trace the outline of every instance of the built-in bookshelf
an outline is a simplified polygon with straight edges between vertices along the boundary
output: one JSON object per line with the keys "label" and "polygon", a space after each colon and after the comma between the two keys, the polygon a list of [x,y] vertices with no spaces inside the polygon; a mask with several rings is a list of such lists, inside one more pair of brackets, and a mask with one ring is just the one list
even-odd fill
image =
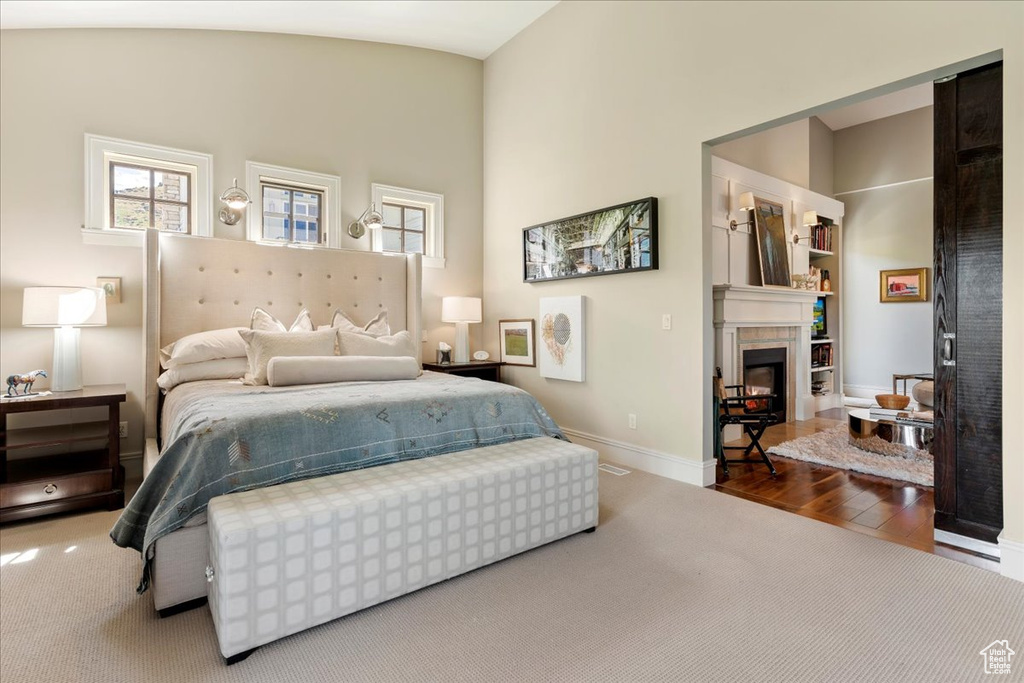
{"label": "built-in bookshelf", "polygon": [[839,281],[841,262],[840,256],[841,240],[840,226],[835,220],[818,214],[818,224],[804,227],[807,246],[808,273],[819,276],[819,296],[825,297],[824,302],[827,324],[827,338],[812,339],[811,368],[811,392],[815,399],[815,410],[822,410],[842,406],[840,371],[841,307]]}

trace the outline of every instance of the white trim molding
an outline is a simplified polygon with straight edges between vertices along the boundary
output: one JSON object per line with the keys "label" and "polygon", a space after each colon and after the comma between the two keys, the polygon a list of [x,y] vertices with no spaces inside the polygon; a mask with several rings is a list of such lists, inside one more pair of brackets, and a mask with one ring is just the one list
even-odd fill
{"label": "white trim molding", "polygon": [[118,229],[111,227],[109,211],[110,179],[109,166],[110,161],[125,161],[151,166],[163,166],[171,170],[183,170],[194,174],[192,210],[190,215],[191,235],[212,237],[212,187],[213,157],[209,154],[166,147],[89,134],[84,135],[84,202],[85,214],[82,229],[83,241],[87,244],[99,244],[115,246],[141,246],[144,230]]}
{"label": "white trim molding", "polygon": [[[246,174],[245,189],[253,203],[246,210],[247,240],[264,243],[262,231],[262,217],[261,182],[266,181],[316,190],[324,194],[324,203],[322,220],[327,240],[326,247],[338,248],[341,244],[340,177],[332,175],[251,161],[246,161],[245,168]],[[266,241],[272,244],[281,243],[276,241]]]}
{"label": "white trim molding", "polygon": [[1024,582],[1024,543],[1008,539],[1004,537],[1004,532],[997,537],[1000,555],[1000,572],[1003,576]]}
{"label": "white trim molding", "polygon": [[[425,240],[423,262],[424,267],[445,268],[444,245],[444,194],[434,193],[414,190],[376,183],[371,183],[372,203],[382,212],[382,203],[389,202],[426,209]],[[379,230],[373,230],[370,235],[372,251],[383,252],[383,241]]]}
{"label": "white trim molding", "polygon": [[716,468],[716,460],[694,460],[615,440],[564,427],[562,431],[574,441],[593,448],[599,452],[602,461],[607,460],[663,477],[702,487],[712,486],[715,482]]}

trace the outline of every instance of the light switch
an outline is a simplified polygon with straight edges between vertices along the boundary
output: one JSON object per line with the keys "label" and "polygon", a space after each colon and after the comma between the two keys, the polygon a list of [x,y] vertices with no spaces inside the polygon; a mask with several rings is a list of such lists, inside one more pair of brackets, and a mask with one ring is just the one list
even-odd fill
{"label": "light switch", "polygon": [[672,326],[671,314],[662,314],[662,330],[671,330]]}

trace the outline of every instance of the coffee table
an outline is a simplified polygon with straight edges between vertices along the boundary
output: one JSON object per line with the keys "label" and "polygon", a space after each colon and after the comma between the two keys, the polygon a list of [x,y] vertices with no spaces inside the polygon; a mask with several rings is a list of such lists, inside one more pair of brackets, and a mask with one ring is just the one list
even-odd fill
{"label": "coffee table", "polygon": [[870,416],[870,409],[856,409],[849,411],[848,420],[849,444],[859,449],[888,456],[909,458],[920,457],[927,457],[931,450],[934,434],[933,426],[916,423],[906,423]]}

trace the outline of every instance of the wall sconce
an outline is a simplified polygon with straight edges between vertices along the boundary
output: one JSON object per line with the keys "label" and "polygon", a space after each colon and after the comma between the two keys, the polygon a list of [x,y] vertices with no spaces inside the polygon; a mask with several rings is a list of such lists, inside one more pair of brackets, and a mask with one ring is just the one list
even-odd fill
{"label": "wall sconce", "polygon": [[220,197],[220,201],[226,205],[219,213],[219,219],[227,225],[236,225],[241,218],[244,210],[251,202],[248,193],[237,185],[237,178],[234,178],[232,187],[224,191]]}
{"label": "wall sconce", "polygon": [[[755,207],[754,197],[752,192],[744,192],[740,194],[738,211],[752,211]],[[730,230],[735,231],[739,225],[749,225],[753,224],[753,219],[740,223],[735,220],[730,221]]]}
{"label": "wall sconce", "polygon": [[[820,222],[816,211],[804,211],[802,223],[806,227],[817,226]],[[804,237],[800,237],[796,231],[794,230],[792,234],[792,240],[794,244],[798,244],[802,240],[811,240],[811,236]]]}
{"label": "wall sconce", "polygon": [[380,230],[383,226],[383,218],[381,214],[375,210],[375,206],[372,202],[370,206],[364,211],[360,218],[349,224],[348,229],[349,235],[357,239],[361,238],[365,233],[367,229],[372,230]]}

